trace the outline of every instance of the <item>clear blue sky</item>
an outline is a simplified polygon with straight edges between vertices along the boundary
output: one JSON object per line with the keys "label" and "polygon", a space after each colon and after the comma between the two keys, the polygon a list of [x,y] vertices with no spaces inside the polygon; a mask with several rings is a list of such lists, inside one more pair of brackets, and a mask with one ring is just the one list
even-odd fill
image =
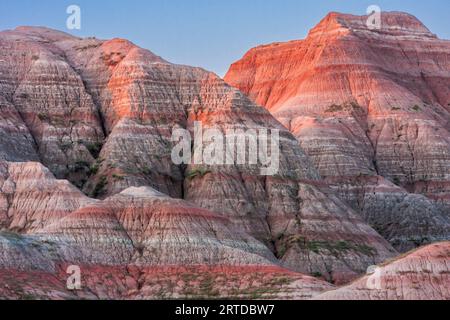
{"label": "clear blue sky", "polygon": [[82,11],[82,30],[73,33],[80,36],[93,36],[106,39],[117,37],[126,38],[172,62],[203,67],[224,76],[230,64],[241,57],[251,47],[272,42],[303,38],[314,25],[330,11],[336,11],[357,14],[365,14],[366,8],[372,4],[377,4],[385,11],[405,11],[413,14],[422,20],[431,30],[442,38],[450,39],[450,0],[444,0],[338,0],[164,0],[13,0],[0,0],[0,30],[10,29],[20,25],[41,25],[66,31],[67,5],[78,4]]}

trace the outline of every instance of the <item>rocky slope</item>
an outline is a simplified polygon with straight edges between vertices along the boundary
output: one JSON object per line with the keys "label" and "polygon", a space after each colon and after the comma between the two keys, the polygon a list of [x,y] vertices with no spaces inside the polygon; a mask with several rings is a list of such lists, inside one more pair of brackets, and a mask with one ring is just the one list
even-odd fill
{"label": "rocky slope", "polygon": [[275,263],[276,260],[268,248],[245,233],[232,226],[226,218],[181,200],[173,199],[148,187],[128,189],[99,203],[84,207],[60,220],[35,232],[43,238],[59,243],[68,243],[79,248],[77,254],[81,256],[79,263],[124,265],[133,263],[138,265],[155,266],[176,265],[185,266],[201,264],[219,264],[225,261],[232,265],[254,265]]}
{"label": "rocky slope", "polygon": [[[423,196],[408,194],[405,190],[375,175],[365,178],[363,188],[351,181],[347,191],[331,180],[324,181],[294,137],[265,110],[213,74],[198,68],[175,65],[123,39],[105,41],[92,38],[82,39],[44,28],[24,27],[1,33],[0,84],[0,131],[6,135],[0,138],[0,278],[0,298],[41,299],[78,299],[225,298],[267,298],[306,299],[335,288],[325,280],[343,283],[363,273],[369,265],[377,264],[396,255],[395,250],[346,203],[371,205],[368,211],[385,216],[385,208],[372,200],[375,187],[375,198],[384,193],[411,197],[399,203],[386,229],[391,231],[387,238],[398,239],[397,229],[409,230],[410,220],[424,220],[420,227],[434,235],[435,225],[446,221],[430,222],[429,216],[440,219],[433,211],[422,211],[438,204]],[[171,160],[173,128],[185,128],[192,132],[196,120],[206,128],[214,128],[224,132],[231,129],[280,130],[280,160],[278,174],[262,176],[258,165],[175,165]],[[66,287],[68,265],[81,266],[82,290],[69,292]],[[412,203],[417,212],[406,219],[398,221],[405,204]]]}
{"label": "rocky slope", "polygon": [[369,221],[371,225],[400,250],[404,251],[427,242],[450,239],[449,213],[450,169],[450,42],[438,39],[417,19],[406,13],[382,13],[382,29],[369,30],[366,25],[367,17],[331,13],[312,29],[306,39],[262,46],[252,49],[239,61],[232,65],[224,80],[246,93],[257,103],[263,105],[294,134],[320,173],[340,195],[343,200],[347,201]]}
{"label": "rocky slope", "polygon": [[[50,45],[51,41],[61,40],[71,37],[62,33],[39,28],[28,31],[26,27],[13,32],[1,32],[0,37],[1,50],[0,54],[1,86],[1,99],[7,108],[16,109],[2,116],[2,126],[7,133],[11,132],[13,140],[9,140],[9,143],[16,142],[14,148],[9,148],[8,140],[2,146],[3,159],[9,161],[35,161],[39,159],[59,177],[68,177],[80,186],[81,180],[80,173],[84,164],[93,162],[93,146],[103,140],[103,133],[98,113],[90,95],[86,91],[81,78],[65,60],[63,52]],[[21,138],[15,137],[21,133]]]}
{"label": "rocky slope", "polygon": [[[7,161],[32,161],[37,156],[57,177],[68,179],[92,198],[104,199],[116,195],[129,188],[147,186],[174,198],[185,199],[203,208],[226,216],[234,226],[263,243],[285,266],[299,272],[318,275],[337,282],[345,281],[365,271],[368,265],[380,262],[396,254],[394,249],[324,184],[308,157],[291,134],[265,110],[251,102],[246,96],[226,84],[215,75],[199,68],[175,65],[121,38],[105,41],[92,38],[82,39],[44,28],[24,27],[1,33],[3,68],[1,83],[5,88],[1,95],[17,112],[32,139],[21,141],[21,148],[29,150],[30,159],[17,159],[17,152],[6,145],[1,148]],[[204,128],[214,128],[224,132],[231,129],[280,130],[281,152],[278,175],[261,176],[258,165],[175,165],[170,158],[174,143],[171,138],[173,128],[185,128],[192,132],[196,121],[201,121]],[[123,231],[112,217],[111,210],[100,209],[95,204],[85,207],[59,221],[58,237],[80,232],[83,239],[95,249],[92,260],[107,254],[115,261],[134,255],[130,240],[113,244],[96,242],[97,223],[112,232],[111,237],[121,239]],[[139,241],[154,236],[141,229],[138,233]],[[90,213],[99,209],[99,216]],[[169,254],[165,259],[175,259]]]}
{"label": "rocky slope", "polygon": [[60,180],[56,180],[51,172],[40,163],[22,163],[0,162],[0,228],[23,233],[29,233],[61,219],[76,210],[88,204],[95,202],[96,200],[90,199],[75,187],[67,181]]}
{"label": "rocky slope", "polygon": [[406,255],[386,264],[379,266],[378,269],[373,269],[374,273],[366,276],[345,287],[330,291],[318,296],[317,299],[332,300],[450,300],[450,275],[449,271],[450,263],[450,242],[444,242],[431,245]]}
{"label": "rocky slope", "polygon": [[[148,187],[130,188],[115,196],[79,209],[61,219],[33,232],[26,236],[6,232],[0,233],[1,254],[0,259],[0,277],[3,281],[0,297],[14,298],[91,299],[109,299],[237,297],[257,298],[261,297],[306,299],[332,288],[329,283],[282,269],[274,256],[267,247],[231,224],[227,218],[181,200],[173,199]],[[82,290],[71,292],[64,288],[68,275],[64,272],[70,264],[80,266],[82,275]]]}

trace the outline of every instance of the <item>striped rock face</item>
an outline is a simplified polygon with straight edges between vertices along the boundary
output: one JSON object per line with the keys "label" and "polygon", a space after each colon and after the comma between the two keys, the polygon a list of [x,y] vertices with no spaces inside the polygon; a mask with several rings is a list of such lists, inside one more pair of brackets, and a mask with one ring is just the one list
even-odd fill
{"label": "striped rock face", "polygon": [[[63,262],[86,266],[91,265],[121,267],[131,265],[144,268],[152,267],[178,266],[182,267],[202,265],[211,268],[218,266],[259,266],[273,268],[283,266],[306,273],[314,273],[335,281],[344,281],[355,276],[366,266],[380,261],[393,254],[386,243],[371,229],[355,217],[349,216],[336,206],[337,200],[319,191],[319,186],[301,185],[301,194],[304,199],[308,197],[320,200],[320,205],[313,200],[305,201],[303,211],[305,215],[302,234],[296,229],[289,230],[270,247],[255,239],[241,226],[231,220],[227,211],[218,214],[180,199],[174,199],[149,187],[129,188],[118,194],[101,201],[88,198],[67,181],[55,179],[53,175],[39,163],[15,163],[3,162],[2,166],[1,195],[3,229],[15,231],[4,236],[2,255],[2,267],[37,270],[48,273],[55,272]],[[307,216],[321,209],[323,204],[343,215],[332,218],[328,216],[312,219]],[[322,264],[324,260],[333,266],[333,274],[327,274]],[[275,226],[284,226],[285,220],[271,222]],[[27,234],[24,238],[16,232]]]}
{"label": "striped rock face", "polygon": [[24,28],[13,31],[0,32],[1,50],[0,54],[1,86],[0,103],[13,111],[1,115],[0,128],[11,135],[12,140],[5,137],[0,138],[1,159],[9,161],[33,161],[40,160],[59,178],[69,178],[78,185],[83,184],[83,166],[87,166],[94,161],[93,147],[104,139],[99,116],[91,97],[86,91],[82,79],[63,57],[64,53],[52,45],[52,41],[59,41],[71,36],[41,28],[30,30]]}
{"label": "striped rock face", "polygon": [[[250,101],[244,94],[228,85],[215,75],[199,68],[175,65],[123,39],[104,41],[93,38],[81,39],[44,28],[20,28],[0,33],[5,59],[5,80],[12,95],[5,94],[5,98],[24,120],[23,124],[32,138],[30,151],[59,178],[66,178],[92,198],[109,199],[104,203],[85,206],[54,224],[41,223],[41,232],[50,234],[57,225],[56,241],[73,243],[73,237],[80,233],[85,242],[78,253],[100,263],[109,258],[116,263],[137,259],[133,242],[149,243],[155,240],[146,230],[133,231],[133,237],[124,237],[123,225],[128,225],[128,221],[117,221],[114,209],[108,208],[108,204],[119,204],[123,196],[121,192],[132,187],[150,187],[173,198],[184,199],[204,209],[219,213],[229,220],[231,230],[238,228],[264,245],[280,265],[302,273],[320,275],[329,280],[343,282],[365,271],[368,266],[393,256],[397,253],[379,234],[370,227],[322,181],[319,174],[295,138],[269,112]],[[195,122],[201,122],[204,128],[213,128],[224,132],[231,129],[280,130],[280,161],[277,175],[261,176],[259,168],[249,165],[177,165],[170,159],[174,143],[171,139],[174,127],[194,132]],[[167,263],[178,259],[179,245],[158,254]],[[187,240],[202,230],[188,221],[182,221],[186,226],[185,246],[189,246]],[[0,146],[7,159],[14,161],[17,151],[9,150],[8,145]],[[252,248],[241,259],[251,262],[260,256]],[[102,228],[107,235],[118,242],[104,241],[95,233]],[[232,254],[231,250],[216,249],[214,254],[225,257]],[[214,247],[215,240],[197,245]],[[136,213],[148,220],[147,214],[136,209]],[[145,251],[142,258],[145,264],[150,264],[144,257],[152,255]],[[164,213],[164,201],[156,208]],[[81,257],[69,255],[70,260]],[[64,148],[57,148],[62,141]],[[239,260],[239,254],[232,258]]]}
{"label": "striped rock face", "polygon": [[277,43],[252,49],[239,61],[232,65],[224,80],[247,94],[257,103],[263,105],[294,134],[322,177],[374,227],[399,250],[405,251],[424,243],[450,239],[449,205],[450,183],[450,42],[439,39],[414,17],[401,13],[382,13],[381,29],[371,30],[366,25],[367,17],[331,13],[313,29],[305,40]]}
{"label": "striped rock face", "polygon": [[66,286],[67,275],[65,271],[66,265],[62,264],[56,273],[50,273],[39,271],[19,271],[15,269],[0,269],[0,278],[2,285],[0,292],[0,297],[10,299],[40,299],[44,300],[85,299],[131,299],[135,300],[150,299],[282,299],[307,300],[323,292],[334,288],[331,284],[315,278],[294,273],[278,267],[243,266],[235,267],[224,266],[214,267],[197,266],[190,267],[141,268],[126,266],[121,267],[101,266],[81,266],[82,276],[82,290],[69,291]]}
{"label": "striped rock face", "polygon": [[[0,280],[0,298],[103,299],[198,298],[271,298],[306,299],[336,288],[329,282],[344,283],[366,272],[368,266],[377,264],[396,255],[396,251],[346,203],[360,204],[359,191],[367,195],[363,203],[374,203],[366,188],[376,188],[375,196],[400,193],[413,197],[404,189],[373,174],[359,190],[353,181],[346,192],[331,180],[324,180],[309,157],[292,134],[267,111],[213,74],[198,68],[175,65],[123,39],[104,41],[93,38],[82,39],[44,28],[23,28],[0,33],[1,50],[0,69],[0,132],[9,135],[0,137]],[[279,130],[280,142],[279,169],[275,175],[262,176],[259,169],[251,165],[177,165],[170,159],[174,143],[171,138],[174,128],[193,132],[196,122],[223,132],[232,129]],[[67,290],[68,270],[74,267],[81,272],[81,289],[76,292]],[[438,205],[427,197],[413,200],[427,208]],[[383,206],[372,206],[371,211],[384,214]],[[417,219],[434,214],[417,210]],[[397,239],[395,224],[390,223],[393,239]]]}
{"label": "striped rock face", "polygon": [[80,208],[96,201],[87,197],[79,190],[67,181],[61,180],[56,180],[53,174],[41,164],[36,162],[20,163],[4,162],[0,162],[0,228],[22,233],[30,233],[45,226],[50,223],[58,221],[67,215]]}
{"label": "striped rock face", "polygon": [[354,300],[450,300],[450,242],[444,242],[427,246],[408,254],[393,261],[377,267],[373,269],[373,273],[358,280],[348,286],[319,295],[316,299],[333,300],[345,300],[349,299]]}
{"label": "striped rock face", "polygon": [[[3,284],[0,297],[17,298],[25,297],[63,299],[72,298],[107,299],[197,298],[274,298],[307,299],[334,287],[324,281],[281,268],[275,257],[266,246],[232,225],[226,217],[198,207],[182,200],[173,199],[148,187],[130,188],[115,196],[80,209],[59,220],[26,236],[6,232],[0,233],[0,278]],[[80,267],[83,281],[82,289],[75,294],[64,287],[68,275],[64,272],[70,264]]]}
{"label": "striped rock face", "polygon": [[80,264],[96,263],[117,265],[132,264],[150,266],[179,265],[184,266],[201,264],[216,265],[226,261],[231,265],[269,265],[277,261],[268,248],[231,224],[227,218],[198,207],[183,200],[173,199],[148,187],[126,189],[121,193],[98,203],[84,207],[55,223],[35,232],[46,239],[61,243],[69,243],[80,248],[81,257]]}

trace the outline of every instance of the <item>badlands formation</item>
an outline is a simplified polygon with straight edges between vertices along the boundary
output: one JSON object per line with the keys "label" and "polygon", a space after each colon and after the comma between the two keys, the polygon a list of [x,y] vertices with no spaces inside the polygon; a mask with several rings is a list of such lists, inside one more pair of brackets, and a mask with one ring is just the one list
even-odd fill
{"label": "badlands formation", "polygon": [[[263,108],[213,74],[199,68],[175,65],[123,39],[105,41],[94,38],[79,38],[46,28],[20,27],[0,34],[0,299],[23,299],[271,298],[282,299],[338,298],[342,290],[347,297],[379,299],[395,297],[404,298],[428,296],[439,299],[449,299],[448,279],[449,242],[433,244],[401,259],[411,273],[397,272],[396,280],[382,292],[360,293],[361,287],[339,287],[365,274],[368,267],[390,261],[384,268],[398,269],[397,253],[430,242],[448,239],[448,137],[448,107],[442,106],[447,87],[429,97],[429,104],[410,114],[402,99],[410,99],[398,84],[400,110],[389,112],[376,95],[387,90],[373,79],[373,116],[360,100],[358,112],[344,113],[338,106],[326,118],[319,105],[322,100],[314,95],[315,83],[302,88],[292,101],[316,101],[316,105],[305,108],[315,114],[302,115],[302,103],[288,104],[281,118],[269,100],[259,101],[253,87],[277,93],[279,102],[292,100],[290,80],[277,85],[272,75],[254,85],[257,66],[276,59],[270,56],[259,63],[253,58],[232,74],[250,85],[240,88],[270,111]],[[224,131],[231,129],[280,130],[280,171],[274,176],[261,176],[257,167],[250,165],[176,165],[171,160],[173,129],[193,130],[195,121],[201,121],[203,126]],[[332,15],[312,33],[314,38],[323,38],[323,52],[337,50],[347,59],[344,46],[327,48],[328,44],[347,36],[356,46],[358,37],[386,37],[403,41],[437,41],[443,50],[428,50],[443,60],[438,65],[432,56],[416,68],[446,70],[445,41],[438,40],[414,22],[407,30],[423,30],[404,34],[404,28],[393,28],[373,36],[358,29],[357,18],[345,16],[347,22],[335,23],[336,15]],[[406,135],[394,145],[383,133],[378,140],[381,151],[375,153],[370,134],[362,136],[342,129],[346,121],[356,121],[349,127],[359,131],[366,121],[383,132],[404,121]],[[347,68],[357,75],[360,62],[336,64],[337,72],[320,61],[321,66],[330,73],[315,70],[315,63],[327,55],[311,56],[309,75],[315,77],[345,77],[338,74]],[[82,278],[80,291],[66,288],[67,267],[80,266]],[[295,48],[269,51],[276,56],[287,54],[294,66],[301,66],[303,60],[294,55],[317,49],[315,43],[309,49]],[[416,284],[422,282],[426,291],[410,294],[412,288],[399,286],[403,278]],[[435,262],[437,275],[424,276],[423,260]],[[324,78],[321,82],[323,93],[331,101],[339,90],[332,91]],[[419,81],[446,81],[445,72],[441,70],[441,78],[430,75]],[[356,86],[368,86],[365,77],[352,79]],[[306,130],[295,130],[289,119]],[[350,158],[344,159],[351,148],[356,148]],[[400,23],[401,19],[388,18],[390,23]],[[405,168],[411,168],[407,177],[402,175]],[[368,161],[366,171],[362,170],[364,161]]]}
{"label": "badlands formation", "polygon": [[294,134],[320,174],[334,191],[399,251],[406,251],[421,245],[450,238],[450,41],[439,39],[414,17],[406,13],[382,13],[381,29],[370,30],[366,25],[367,17],[331,13],[312,29],[306,39],[262,46],[252,49],[239,61],[232,65],[224,80],[241,90],[257,103],[264,106]]}

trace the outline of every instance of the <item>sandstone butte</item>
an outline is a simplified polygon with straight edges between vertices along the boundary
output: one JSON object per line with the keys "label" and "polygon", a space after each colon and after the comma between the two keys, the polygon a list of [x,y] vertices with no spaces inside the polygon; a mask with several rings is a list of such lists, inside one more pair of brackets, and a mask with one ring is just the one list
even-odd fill
{"label": "sandstone butte", "polygon": [[250,50],[242,59],[232,65],[225,78],[226,82],[246,93],[256,103],[264,106],[293,133],[321,176],[336,193],[398,250],[404,252],[426,243],[450,239],[450,41],[439,39],[414,17],[406,13],[386,12],[381,15],[381,29],[370,30],[366,25],[367,17],[335,13],[331,13],[310,31],[306,39],[260,46]]}
{"label": "sandstone butte", "polygon": [[[380,263],[397,255],[396,250],[359,216],[321,176],[294,136],[268,112],[213,74],[202,69],[172,64],[126,40],[116,39],[105,41],[92,38],[83,39],[45,28],[22,27],[0,33],[0,247],[0,298],[41,298],[138,299],[191,297],[308,299],[364,274],[368,266]],[[170,138],[173,128],[193,129],[193,121],[202,121],[204,125],[221,129],[280,129],[281,135],[280,172],[275,176],[258,176],[259,169],[252,166],[176,166],[170,159],[173,143]],[[73,292],[66,289],[66,267],[79,264],[83,275],[83,290]]]}

